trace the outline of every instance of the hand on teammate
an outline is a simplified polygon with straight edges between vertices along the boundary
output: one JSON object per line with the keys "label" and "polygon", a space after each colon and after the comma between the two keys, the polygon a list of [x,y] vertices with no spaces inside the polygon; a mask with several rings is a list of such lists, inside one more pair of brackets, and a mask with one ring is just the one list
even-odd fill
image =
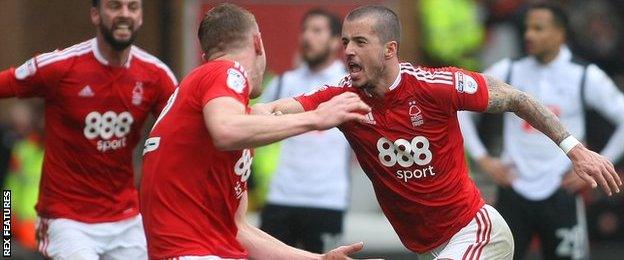
{"label": "hand on teammate", "polygon": [[568,152],[568,156],[571,160],[573,165],[573,171],[583,180],[594,188],[595,188],[599,185],[607,195],[611,196],[615,192],[620,192],[619,188],[622,184],[622,182],[615,170],[613,164],[604,157],[584,147],[582,144],[578,144]]}
{"label": "hand on teammate", "polygon": [[313,111],[316,116],[316,130],[325,130],[339,125],[345,122],[353,120],[358,120],[365,121],[365,114],[371,111],[370,107],[361,100],[357,94],[349,92],[340,94],[325,102],[320,104],[317,109]]}
{"label": "hand on teammate", "polygon": [[348,257],[349,255],[357,252],[363,249],[363,242],[358,242],[360,243],[356,243],[349,245],[345,246],[341,246],[337,248],[332,250],[321,256],[320,260],[336,260],[351,259],[353,258]]}
{"label": "hand on teammate", "polygon": [[511,174],[510,170],[510,166],[504,164],[500,159],[488,156],[483,156],[485,157],[479,158],[477,162],[480,167],[485,173],[489,175],[496,184],[502,187],[509,187],[512,183],[515,178],[515,176]]}
{"label": "hand on teammate", "polygon": [[251,110],[250,114],[255,115],[271,115],[272,113],[272,112],[269,105],[262,103],[258,103],[251,106]]}

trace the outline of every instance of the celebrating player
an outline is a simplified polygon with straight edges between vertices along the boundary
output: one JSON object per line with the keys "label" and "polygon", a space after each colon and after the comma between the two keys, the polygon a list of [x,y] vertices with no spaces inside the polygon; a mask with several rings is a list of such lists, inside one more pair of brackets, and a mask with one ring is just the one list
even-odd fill
{"label": "celebrating player", "polygon": [[354,92],[340,95],[323,104],[316,110],[305,113],[278,117],[267,115],[247,115],[249,97],[257,97],[261,91],[260,87],[266,63],[265,53],[258,26],[253,15],[240,7],[230,4],[221,4],[209,11],[200,25],[198,36],[207,62],[191,72],[173,94],[151,132],[144,149],[144,172],[141,184],[140,199],[150,259],[181,258],[218,259],[222,258],[233,259],[249,258],[260,259],[345,259],[348,254],[362,249],[361,243],[340,247],[322,256],[288,246],[247,223],[245,217],[247,206],[247,181],[250,175],[252,153],[249,148],[263,145],[312,130],[326,130],[347,121],[364,118],[364,114],[371,111]]}
{"label": "celebrating player", "polygon": [[330,98],[345,93],[356,93],[372,110],[364,121],[345,123],[339,126],[354,150],[360,164],[372,182],[381,207],[405,246],[425,259],[512,259],[514,246],[512,235],[505,221],[495,209],[485,204],[476,186],[468,177],[461,134],[456,114],[459,109],[492,113],[513,112],[558,143],[571,160],[576,173],[595,187],[598,183],[610,195],[621,183],[612,166],[606,159],[587,149],[565,130],[554,114],[531,97],[494,78],[455,68],[432,69],[412,66],[408,63],[400,63],[397,56],[400,37],[400,24],[395,13],[382,6],[366,6],[350,11],[343,24],[342,37],[349,74],[339,86],[326,86],[302,96],[259,105],[253,108],[259,113],[294,113],[312,110]]}
{"label": "celebrating player", "polygon": [[139,139],[142,126],[149,114],[158,115],[177,84],[175,77],[165,64],[132,44],[142,23],[142,4],[140,0],[94,0],[90,13],[96,32],[96,37],[68,48],[36,56],[16,69],[11,68],[0,73],[0,98],[13,97],[40,97],[45,99],[45,151],[39,197],[36,209],[39,216],[38,230],[39,250],[47,257],[55,259],[143,259],[147,258],[145,239],[138,207],[138,195],[134,185],[132,158],[132,151]]}

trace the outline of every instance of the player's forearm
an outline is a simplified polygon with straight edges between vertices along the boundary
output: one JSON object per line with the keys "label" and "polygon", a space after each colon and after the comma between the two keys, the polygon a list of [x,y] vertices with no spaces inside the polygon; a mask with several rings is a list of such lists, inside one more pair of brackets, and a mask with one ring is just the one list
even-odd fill
{"label": "player's forearm", "polygon": [[12,86],[11,87],[11,83],[14,77],[11,69],[6,69],[8,70],[0,71],[0,98],[4,98],[13,97],[15,96],[15,93]]}
{"label": "player's forearm", "polygon": [[274,259],[278,260],[282,259],[287,260],[295,260],[319,259],[320,255],[298,249],[287,245],[269,235],[255,227],[252,226],[247,223],[238,225],[239,230],[237,236],[238,240],[248,252],[250,259]]}
{"label": "player's forearm", "polygon": [[523,92],[515,89],[503,82],[488,76],[484,76],[486,77],[489,93],[489,98],[487,112],[492,113],[512,112],[529,123],[529,124],[549,137],[553,141],[558,144],[563,140],[570,135],[569,133],[554,114],[550,110],[540,103],[534,98]]}
{"label": "player's forearm", "polygon": [[217,148],[223,150],[233,150],[256,147],[272,143],[280,140],[316,129],[316,120],[313,112],[309,112],[299,114],[278,116],[262,115],[235,115],[219,118],[215,118],[215,125],[212,131],[214,143]]}
{"label": "player's forearm", "polygon": [[271,113],[280,112],[284,114],[291,114],[300,113],[304,112],[304,109],[302,105],[297,101],[293,98],[283,98],[266,104],[269,109]]}
{"label": "player's forearm", "polygon": [[621,158],[624,153],[624,121],[621,121],[617,126],[616,130],[614,131],[606,145],[600,153],[600,154],[604,156],[614,164]]}

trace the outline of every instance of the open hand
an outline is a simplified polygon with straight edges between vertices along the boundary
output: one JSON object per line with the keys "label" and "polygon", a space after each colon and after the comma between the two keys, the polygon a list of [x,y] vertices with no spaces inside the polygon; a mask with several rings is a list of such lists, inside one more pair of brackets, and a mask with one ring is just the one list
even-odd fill
{"label": "open hand", "polygon": [[622,184],[622,182],[615,170],[613,164],[604,157],[586,148],[582,144],[578,144],[568,152],[568,156],[571,160],[573,164],[573,171],[583,180],[594,188],[595,188],[599,185],[607,195],[611,196],[615,192],[619,192],[619,188]]}
{"label": "open hand", "polygon": [[357,94],[351,92],[348,92],[335,96],[331,99],[319,105],[316,110],[311,111],[316,115],[316,126],[317,130],[325,130],[339,125],[345,122],[353,120],[365,120],[365,114],[371,111],[370,107],[362,101]]}
{"label": "open hand", "polygon": [[321,256],[321,260],[335,260],[352,259],[347,256],[354,253],[355,253],[363,249],[363,242],[358,242],[360,243],[356,243],[349,245],[345,246],[341,246],[337,248],[332,250]]}

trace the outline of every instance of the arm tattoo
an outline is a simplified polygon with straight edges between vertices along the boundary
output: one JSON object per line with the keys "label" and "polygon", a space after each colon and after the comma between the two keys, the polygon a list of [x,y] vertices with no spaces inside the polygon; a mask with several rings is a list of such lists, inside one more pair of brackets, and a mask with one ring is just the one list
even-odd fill
{"label": "arm tattoo", "polygon": [[552,112],[530,95],[518,90],[503,82],[492,77],[484,75],[489,93],[488,107],[486,112],[491,113],[513,112],[518,116],[546,135],[557,144],[570,135],[558,119]]}

